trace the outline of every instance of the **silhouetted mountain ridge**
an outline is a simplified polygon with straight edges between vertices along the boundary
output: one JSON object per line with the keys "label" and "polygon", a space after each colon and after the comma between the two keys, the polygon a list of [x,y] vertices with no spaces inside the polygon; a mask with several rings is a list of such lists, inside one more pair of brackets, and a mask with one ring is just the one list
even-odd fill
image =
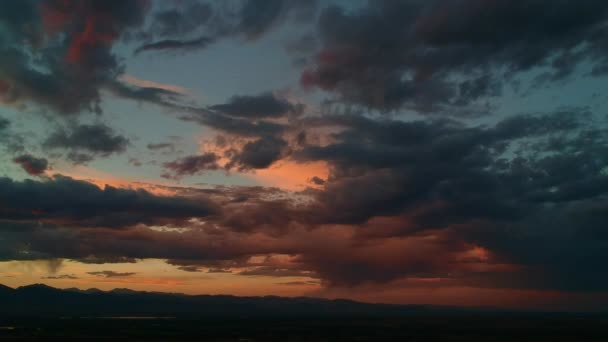
{"label": "silhouetted mountain ridge", "polygon": [[326,299],[307,297],[281,297],[275,296],[253,297],[242,297],[227,295],[188,295],[176,293],[142,292],[125,289],[116,289],[109,291],[94,289],[84,290],[73,288],[63,290],[40,284],[33,284],[13,289],[0,284],[0,315],[55,315],[88,316],[180,316],[190,315],[254,317],[273,316],[334,316],[357,315],[375,316],[457,312],[471,309],[417,305],[372,304],[343,299]]}
{"label": "silhouetted mountain ridge", "polygon": [[4,285],[0,284],[0,293],[5,293],[13,291],[14,289]]}

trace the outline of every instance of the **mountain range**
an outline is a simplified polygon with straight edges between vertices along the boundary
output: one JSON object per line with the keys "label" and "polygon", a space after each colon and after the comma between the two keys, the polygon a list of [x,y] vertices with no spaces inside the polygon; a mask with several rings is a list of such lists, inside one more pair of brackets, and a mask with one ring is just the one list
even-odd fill
{"label": "mountain range", "polygon": [[282,297],[274,296],[252,297],[243,297],[227,295],[188,295],[176,293],[143,292],[126,289],[116,289],[109,291],[94,289],[81,290],[76,288],[60,289],[41,284],[34,284],[15,288],[0,285],[0,315],[27,315],[44,316],[48,315],[87,316],[153,316],[157,317],[200,316],[233,316],[237,317],[292,316],[393,316],[446,313],[453,312],[487,311],[491,309],[472,309],[419,305],[374,304],[342,299],[327,299],[304,297]]}

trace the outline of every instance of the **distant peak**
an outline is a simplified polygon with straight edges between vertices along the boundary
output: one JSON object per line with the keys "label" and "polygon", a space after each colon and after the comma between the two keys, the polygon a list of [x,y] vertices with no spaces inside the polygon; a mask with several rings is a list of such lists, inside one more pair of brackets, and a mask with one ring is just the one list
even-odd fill
{"label": "distant peak", "polygon": [[91,293],[98,293],[103,292],[103,291],[97,288],[90,288],[85,290],[82,292]]}
{"label": "distant peak", "polygon": [[0,290],[14,290],[14,289],[8,286],[1,284],[0,285]]}
{"label": "distant peak", "polygon": [[116,288],[109,291],[110,293],[125,294],[142,293],[139,291],[137,291],[126,288]]}
{"label": "distant peak", "polygon": [[34,284],[26,285],[16,288],[20,290],[23,289],[48,289],[57,290],[57,289],[45,284],[40,283],[36,283]]}
{"label": "distant peak", "polygon": [[103,293],[103,291],[99,289],[96,288],[82,289],[74,287],[70,287],[72,288],[66,288],[65,291],[75,292],[82,293],[90,294],[93,293]]}

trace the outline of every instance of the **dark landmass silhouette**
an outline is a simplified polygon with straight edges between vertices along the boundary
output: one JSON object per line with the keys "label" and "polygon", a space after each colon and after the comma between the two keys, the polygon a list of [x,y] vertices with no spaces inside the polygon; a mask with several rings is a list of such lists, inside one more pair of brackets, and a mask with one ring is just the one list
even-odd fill
{"label": "dark landmass silhouette", "polygon": [[326,299],[306,297],[280,297],[276,296],[246,297],[227,295],[188,295],[177,293],[143,292],[126,289],[116,289],[109,291],[103,291],[94,288],[83,290],[75,288],[60,289],[41,284],[33,284],[13,289],[0,284],[0,315],[26,315],[47,316],[66,315],[89,316],[174,316],[192,315],[248,317],[271,316],[389,316],[456,313],[465,312],[500,312],[500,310],[489,308],[469,308],[417,305],[374,304],[342,299]]}
{"label": "dark landmass silhouette", "polygon": [[241,297],[225,295],[192,295],[135,291],[127,289],[104,291],[97,289],[58,289],[39,283],[13,289],[0,284],[0,340],[114,341],[118,340],[139,341],[355,341],[556,341],[606,341],[608,316],[595,314],[516,312],[485,308],[472,308],[414,305],[373,304],[341,299],[335,300],[303,297],[293,298],[271,296],[259,297]]}

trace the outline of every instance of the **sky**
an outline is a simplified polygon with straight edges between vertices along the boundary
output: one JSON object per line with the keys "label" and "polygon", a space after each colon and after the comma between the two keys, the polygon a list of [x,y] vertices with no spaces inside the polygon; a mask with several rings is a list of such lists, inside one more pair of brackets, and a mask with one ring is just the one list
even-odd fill
{"label": "sky", "polygon": [[0,2],[0,283],[15,287],[38,282],[61,288],[115,288],[195,294],[272,295],[347,298],[371,302],[591,311],[606,309],[608,297],[608,133],[608,2],[591,0],[394,0],[347,1],[313,0],[24,0]]}

